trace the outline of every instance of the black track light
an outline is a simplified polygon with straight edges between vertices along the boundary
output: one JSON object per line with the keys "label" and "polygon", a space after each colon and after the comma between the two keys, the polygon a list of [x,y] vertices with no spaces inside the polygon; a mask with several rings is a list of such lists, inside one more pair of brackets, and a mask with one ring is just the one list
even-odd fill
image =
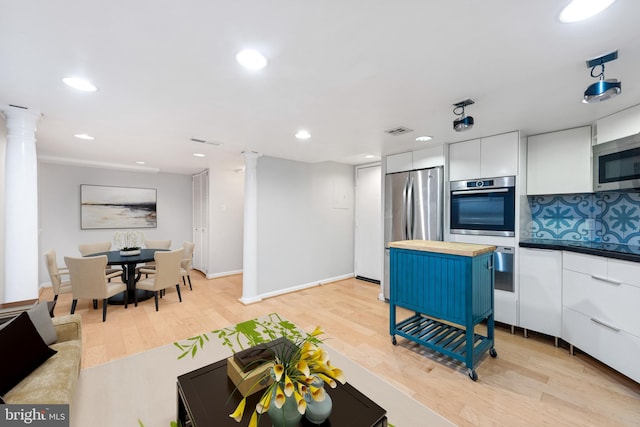
{"label": "black track light", "polygon": [[455,108],[453,109],[453,113],[460,116],[453,121],[453,129],[458,132],[464,131],[468,130],[472,128],[474,124],[474,120],[472,116],[465,115],[464,108],[469,105],[474,104],[474,101],[470,99],[466,99],[466,100],[453,104]]}
{"label": "black track light", "polygon": [[[587,67],[591,69],[591,76],[595,78],[600,78],[597,82],[592,84],[585,90],[583,98],[583,103],[594,103],[607,100],[621,93],[621,83],[616,79],[605,79],[604,73],[605,69],[604,63],[617,59],[618,55],[618,50],[586,61]],[[599,67],[600,74],[595,74],[593,73]]]}

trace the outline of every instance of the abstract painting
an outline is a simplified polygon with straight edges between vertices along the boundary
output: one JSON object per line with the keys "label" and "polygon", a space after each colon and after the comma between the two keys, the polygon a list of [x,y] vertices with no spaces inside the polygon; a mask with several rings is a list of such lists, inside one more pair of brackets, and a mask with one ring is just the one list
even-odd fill
{"label": "abstract painting", "polygon": [[81,229],[109,229],[132,228],[157,228],[156,195],[156,189],[136,188],[90,185],[81,185]]}

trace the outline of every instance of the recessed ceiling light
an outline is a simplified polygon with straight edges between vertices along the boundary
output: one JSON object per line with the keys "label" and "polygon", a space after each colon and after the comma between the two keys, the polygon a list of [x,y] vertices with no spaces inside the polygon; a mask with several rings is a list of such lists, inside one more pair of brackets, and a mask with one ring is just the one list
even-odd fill
{"label": "recessed ceiling light", "polygon": [[205,154],[199,153],[193,153],[193,156],[196,157],[205,157]]}
{"label": "recessed ceiling light", "polygon": [[559,16],[560,22],[569,23],[578,22],[589,18],[601,12],[611,5],[616,0],[574,0],[566,6],[561,12]]}
{"label": "recessed ceiling light", "polygon": [[432,137],[430,136],[420,136],[416,138],[416,141],[421,142],[426,142],[432,140]]}
{"label": "recessed ceiling light", "polygon": [[95,140],[95,137],[91,136],[87,134],[83,133],[84,134],[76,134],[73,136],[79,139],[86,140]]}
{"label": "recessed ceiling light", "polygon": [[295,135],[295,137],[302,140],[306,140],[310,138],[311,136],[311,135],[308,131],[304,130],[299,130]]}
{"label": "recessed ceiling light", "polygon": [[81,91],[92,92],[97,91],[97,87],[87,80],[79,78],[71,77],[67,77],[62,79],[65,84],[73,88]]}
{"label": "recessed ceiling light", "polygon": [[139,165],[143,165],[146,163],[143,161],[136,161],[135,163]]}
{"label": "recessed ceiling light", "polygon": [[369,159],[375,158],[375,155],[369,154],[368,154],[364,156],[364,158]]}
{"label": "recessed ceiling light", "polygon": [[246,68],[252,70],[259,70],[263,68],[267,65],[267,59],[260,53],[254,50],[249,49],[245,49],[237,53],[236,58],[237,62]]}

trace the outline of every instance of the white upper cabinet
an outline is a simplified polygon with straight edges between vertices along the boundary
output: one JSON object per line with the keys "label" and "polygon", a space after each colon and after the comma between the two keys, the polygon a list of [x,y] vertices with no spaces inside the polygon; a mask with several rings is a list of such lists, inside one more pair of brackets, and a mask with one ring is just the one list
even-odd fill
{"label": "white upper cabinet", "polygon": [[449,177],[450,181],[480,178],[485,178],[505,176],[516,176],[518,171],[518,131],[484,138],[449,144],[449,162],[450,166]]}
{"label": "white upper cabinet", "polygon": [[386,156],[386,173],[392,173],[405,171],[413,169],[413,156],[412,152],[407,152]]}
{"label": "white upper cabinet", "polygon": [[449,180],[452,181],[477,178],[481,178],[480,157],[480,139],[476,139],[452,144],[449,145]]}
{"label": "white upper cabinet", "polygon": [[591,164],[591,126],[577,128],[531,136],[527,140],[527,195],[565,194],[578,193],[589,193],[593,191]]}
{"label": "white upper cabinet", "polygon": [[518,131],[504,134],[497,135],[481,139],[480,163],[481,167],[481,177],[516,176],[518,171]]}
{"label": "white upper cabinet", "polygon": [[444,146],[429,147],[414,151],[390,155],[386,157],[386,173],[392,173],[418,169],[422,169],[431,167],[444,165]]}
{"label": "white upper cabinet", "polygon": [[598,120],[596,129],[597,133],[597,143],[599,144],[631,135],[636,134],[640,132],[640,105],[638,105]]}
{"label": "white upper cabinet", "polygon": [[440,145],[440,146],[424,148],[419,150],[413,151],[413,169],[421,169],[444,165],[444,145]]}

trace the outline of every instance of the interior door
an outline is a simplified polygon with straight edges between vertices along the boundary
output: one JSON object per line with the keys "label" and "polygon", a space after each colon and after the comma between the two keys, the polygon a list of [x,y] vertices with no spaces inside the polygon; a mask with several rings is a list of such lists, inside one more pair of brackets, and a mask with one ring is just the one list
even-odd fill
{"label": "interior door", "polygon": [[194,175],[192,179],[193,227],[193,241],[195,245],[192,266],[206,275],[208,270],[208,174],[208,170],[201,173]]}
{"label": "interior door", "polygon": [[381,167],[378,165],[367,167],[356,168],[356,202],[355,213],[356,217],[355,238],[355,273],[357,277],[373,281],[380,282],[382,274],[382,239],[381,172]]}

